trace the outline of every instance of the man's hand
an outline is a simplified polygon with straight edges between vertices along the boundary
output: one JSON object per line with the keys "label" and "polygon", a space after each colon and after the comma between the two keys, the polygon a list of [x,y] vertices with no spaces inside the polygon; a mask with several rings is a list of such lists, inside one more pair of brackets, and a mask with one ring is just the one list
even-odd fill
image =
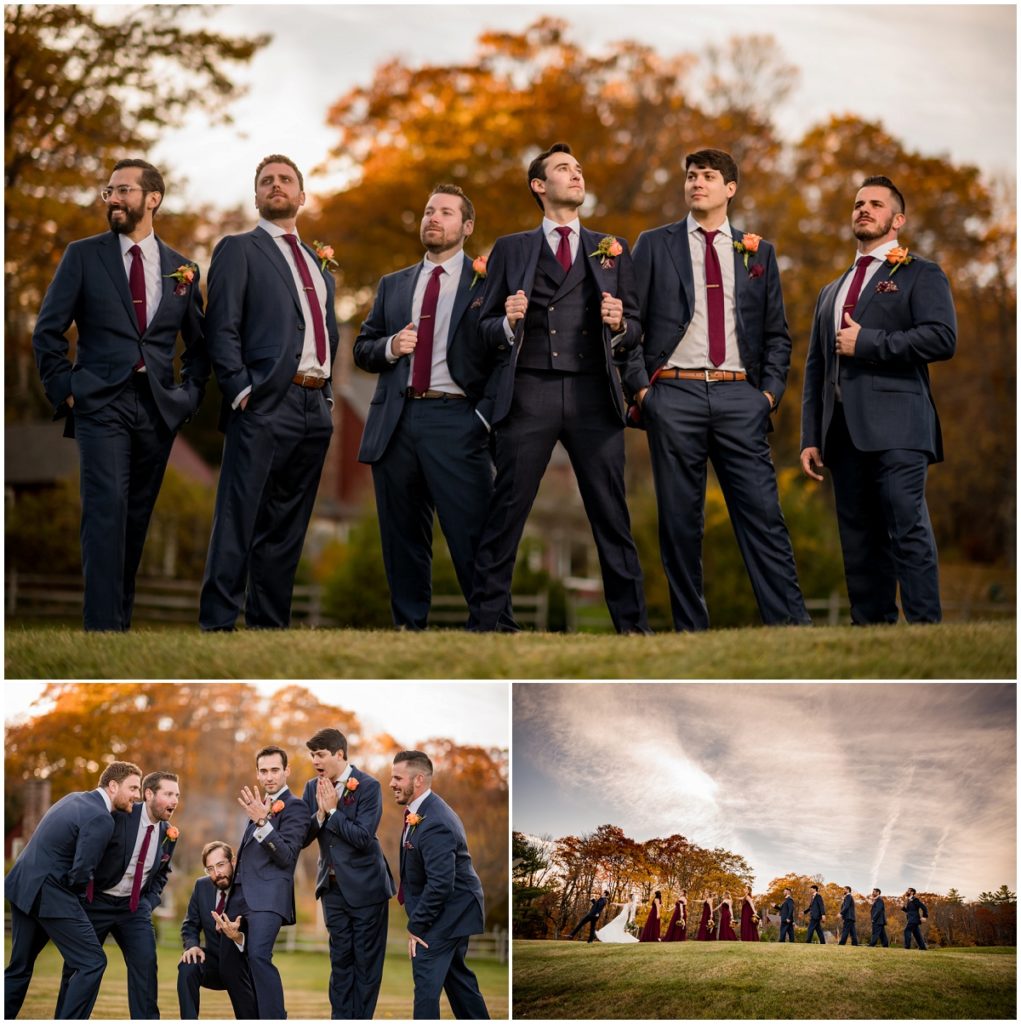
{"label": "man's hand", "polygon": [[317,782],[316,792],[318,805],[320,809],[324,814],[330,811],[336,810],[338,803],[338,797],[336,789],[333,782],[324,777],[320,777]]}
{"label": "man's hand", "polygon": [[857,338],[860,331],[860,325],[847,315],[848,324],[840,329],[837,333],[836,338],[836,352],[838,356],[854,356],[855,352]]}
{"label": "man's hand", "polygon": [[180,963],[201,963],[205,961],[205,952],[200,946],[194,946],[186,949],[181,958]]}
{"label": "man's hand", "polygon": [[523,318],[527,310],[528,300],[523,290],[518,290],[515,294],[508,296],[505,302],[505,312],[509,324],[512,329],[516,326],[517,322]]}
{"label": "man's hand", "polygon": [[801,453],[800,459],[803,472],[809,477],[821,482],[824,478],[818,471],[824,468],[820,449],[814,446],[805,448]]}
{"label": "man's hand", "polygon": [[239,404],[239,408],[243,411],[245,410],[249,400],[250,396],[250,392],[240,400]]}
{"label": "man's hand", "polygon": [[639,390],[635,395],[636,402],[639,408],[643,406],[644,399],[649,390],[649,387],[646,387]]}
{"label": "man's hand", "polygon": [[65,400],[65,404],[70,408],[74,408],[74,396],[69,394]]}
{"label": "man's hand", "polygon": [[606,324],[617,334],[624,326],[623,304],[621,299],[613,297],[609,292],[603,292],[600,310],[602,322]]}
{"label": "man's hand", "polygon": [[413,322],[407,325],[397,334],[392,338],[391,349],[393,354],[399,357],[413,353],[417,344],[417,330]]}
{"label": "man's hand", "polygon": [[246,786],[237,800],[253,822],[257,822],[268,817],[272,806],[272,799],[267,795],[264,800],[260,794],[259,789],[256,785],[254,793]]}
{"label": "man's hand", "polygon": [[771,412],[776,406],[776,401],[775,397],[772,392],[767,391],[763,389],[762,393],[767,399],[769,402]]}
{"label": "man's hand", "polygon": [[419,945],[428,950],[429,946],[422,939],[408,932],[408,944],[409,958],[414,959],[416,952],[416,946]]}
{"label": "man's hand", "polygon": [[239,914],[235,921],[231,921],[226,913],[217,914],[215,910],[211,912],[216,924],[216,930],[225,936],[231,941],[236,942],[242,937],[241,925],[241,915]]}

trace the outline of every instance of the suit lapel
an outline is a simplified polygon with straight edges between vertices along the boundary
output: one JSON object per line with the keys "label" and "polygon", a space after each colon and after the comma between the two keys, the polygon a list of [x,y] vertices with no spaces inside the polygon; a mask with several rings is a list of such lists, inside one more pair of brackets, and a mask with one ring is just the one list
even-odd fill
{"label": "suit lapel", "polygon": [[744,338],[743,324],[741,311],[742,307],[741,302],[744,290],[747,284],[748,271],[744,265],[744,254],[738,251],[734,244],[742,242],[744,232],[731,226],[732,242],[731,246],[734,270],[734,305],[737,334],[738,338]]}
{"label": "suit lapel", "polygon": [[463,261],[459,283],[451,315],[447,343],[448,361],[450,351],[454,341],[459,323],[468,307],[471,296],[473,275],[471,260],[465,255]]}
{"label": "suit lapel", "polygon": [[894,267],[885,260],[879,269],[863,286],[854,310],[853,317],[859,323],[876,291],[877,284],[882,280],[888,280]]}
{"label": "suit lapel", "polygon": [[280,275],[299,313],[302,313],[302,308],[291,270],[284,256],[273,237],[261,227],[257,227],[250,234],[258,247],[267,257]]}
{"label": "suit lapel", "polygon": [[115,233],[111,232],[103,238],[100,248],[100,258],[110,277],[116,293],[120,298],[134,330],[138,332],[138,322],[135,313],[126,271],[125,270],[118,237]]}
{"label": "suit lapel", "polygon": [[133,806],[125,832],[125,848],[123,856],[122,874],[131,869],[132,856],[141,824],[141,813],[142,803],[138,803]]}
{"label": "suit lapel", "polygon": [[162,290],[160,303],[155,314],[149,321],[145,333],[149,334],[159,319],[174,310],[172,299],[179,282],[171,276],[180,266],[176,261],[170,249],[157,237],[157,243],[160,254],[160,269]]}
{"label": "suit lapel", "polygon": [[414,291],[421,268],[421,262],[408,268],[403,272],[398,284],[398,289],[396,299],[401,316],[401,324],[397,331],[401,330],[404,326],[412,321]]}
{"label": "suit lapel", "polygon": [[[530,297],[539,260],[542,251],[541,246],[546,243],[541,224],[537,229],[525,235],[522,240],[524,270],[520,289],[525,292],[526,296]],[[519,328],[524,322],[524,317],[519,323]]]}
{"label": "suit lapel", "polygon": [[690,249],[686,219],[669,226],[667,231],[668,239],[668,250],[677,270],[679,276],[689,312],[693,312],[695,307],[694,283]]}

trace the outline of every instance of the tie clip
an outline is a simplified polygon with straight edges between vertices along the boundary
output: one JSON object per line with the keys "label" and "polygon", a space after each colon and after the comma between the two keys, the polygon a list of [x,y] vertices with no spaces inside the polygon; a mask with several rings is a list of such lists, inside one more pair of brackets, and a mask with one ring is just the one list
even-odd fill
{"label": "tie clip", "polygon": [[721,285],[716,283],[711,283],[713,284],[707,284],[706,287],[709,288],[717,288],[721,287]]}
{"label": "tie clip", "polygon": [[144,303],[144,300],[137,299],[133,299],[132,302],[135,304],[140,304]]}

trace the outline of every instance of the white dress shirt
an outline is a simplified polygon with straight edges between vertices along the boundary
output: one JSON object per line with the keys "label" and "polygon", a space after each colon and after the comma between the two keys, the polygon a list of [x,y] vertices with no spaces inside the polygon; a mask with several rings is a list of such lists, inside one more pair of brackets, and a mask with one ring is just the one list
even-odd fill
{"label": "white dress shirt", "polygon": [[103,799],[108,811],[112,813],[113,807],[111,798],[104,788],[100,787],[97,787],[96,792],[100,793]]}
{"label": "white dress shirt", "polygon": [[[130,272],[133,260],[130,250],[136,243],[141,251],[145,286],[146,312],[146,328],[151,323],[161,301],[163,285],[162,281],[160,253],[154,232],[150,232],[146,237],[137,243],[124,233],[118,235],[123,261],[130,288]],[[147,372],[143,363],[138,372]]]}
{"label": "white dress shirt", "polygon": [[[866,269],[859,297],[864,294],[869,283],[884,263],[889,252],[899,246],[896,238],[879,246],[867,254],[873,257],[873,261]],[[841,316],[844,304],[854,276],[854,268],[857,261],[864,254],[860,250],[855,253],[851,271],[847,273],[837,292],[834,311],[834,324],[837,331],[841,329]]]}
{"label": "white dress shirt", "polygon": [[129,858],[126,872],[115,886],[103,891],[110,896],[127,897],[131,895],[137,864],[145,837],[147,826],[154,825],[145,859],[142,878],[142,886],[143,890],[151,874],[159,852],[159,823],[152,820],[147,813],[147,807],[143,801],[141,808],[140,822],[132,852]]}
{"label": "white dress shirt", "polygon": [[734,239],[729,220],[725,218],[713,240],[713,246],[720,264],[724,298],[724,320],[726,347],[724,361],[717,367],[710,361],[706,277],[706,239],[693,215],[689,213],[686,219],[686,229],[691,259],[695,301],[691,320],[684,336],[666,363],[667,367],[685,369],[720,369],[738,372],[744,371],[737,342],[735,302],[735,282]]}
{"label": "white dress shirt", "polygon": [[[267,821],[263,826],[257,827],[252,836],[260,843],[268,836],[273,829],[272,823],[267,814]],[[285,787],[273,795],[272,804],[279,800],[284,800],[288,792],[288,787]],[[287,245],[287,243],[282,244]]]}

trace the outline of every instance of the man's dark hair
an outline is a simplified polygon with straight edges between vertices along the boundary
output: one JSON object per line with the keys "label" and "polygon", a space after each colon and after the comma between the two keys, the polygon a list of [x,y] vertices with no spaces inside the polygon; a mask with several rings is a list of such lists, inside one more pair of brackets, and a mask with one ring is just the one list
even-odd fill
{"label": "man's dark hair", "polygon": [[475,221],[475,212],[474,207],[471,201],[459,185],[448,183],[442,183],[434,186],[430,192],[430,196],[437,194],[452,195],[461,199],[463,217],[462,221]]}
{"label": "man's dark hair", "polygon": [[166,780],[175,782],[179,782],[177,774],[159,771],[155,771],[146,775],[142,780],[141,785],[143,796],[147,790],[151,790],[155,793],[160,787],[162,781]]}
{"label": "man's dark hair", "polygon": [[288,165],[294,170],[299,182],[299,188],[302,192],[304,189],[302,173],[292,159],[282,154],[272,154],[263,158],[257,167],[255,174],[255,188],[258,189],[259,178],[264,167],[271,163],[282,163]]}
{"label": "man's dark hair", "polygon": [[109,764],[103,772],[100,778],[99,783],[100,788],[105,788],[111,781],[120,783],[131,775],[135,775],[142,776],[142,770],[136,765],[130,762],[114,761]]}
{"label": "man's dark hair", "polygon": [[414,774],[423,774],[430,779],[433,774],[433,764],[427,755],[423,752],[415,750],[400,751],[393,759],[393,763],[406,762]]}
{"label": "man's dark hair", "polygon": [[342,751],[345,759],[347,759],[348,751],[348,744],[345,736],[338,729],[330,728],[325,728],[320,730],[306,742],[306,747],[311,751],[326,749],[332,754],[336,754],[338,750]]}
{"label": "man's dark hair", "polygon": [[531,161],[528,168],[526,184],[533,198],[541,210],[544,210],[542,199],[531,187],[531,181],[536,178],[546,181],[546,173],[545,162],[552,155],[556,153],[565,153],[572,156],[571,147],[565,143],[556,143],[547,150],[541,153]]}
{"label": "man's dark hair", "polygon": [[688,154],[685,159],[685,169],[686,173],[693,165],[697,168],[709,168],[719,171],[723,177],[725,184],[730,182],[739,183],[739,171],[735,160],[730,154],[724,151],[715,149],[703,149]]}
{"label": "man's dark hair", "polygon": [[852,892],[852,887],[850,886],[844,886],[844,888],[847,894],[851,894]]}
{"label": "man's dark hair", "polygon": [[153,165],[147,161],[135,158],[119,160],[114,166],[113,171],[129,168],[137,168],[142,170],[140,185],[145,192],[159,193],[160,200],[153,212],[154,218],[166,193],[164,180],[159,170]]}
{"label": "man's dark hair", "polygon": [[280,746],[271,745],[263,748],[257,753],[255,758],[257,766],[260,759],[264,756],[276,754],[280,755],[282,761],[282,765],[285,769],[288,764],[288,760],[286,752]]}
{"label": "man's dark hair", "polygon": [[809,887],[816,892],[820,891],[818,885],[814,885],[814,884]]}
{"label": "man's dark hair", "polygon": [[206,867],[208,856],[218,849],[222,849],[227,859],[233,864],[234,854],[230,845],[222,841],[214,841],[205,845],[201,852],[201,858],[203,866]]}
{"label": "man's dark hair", "polygon": [[909,894],[913,895],[913,896],[917,894],[915,889],[910,887],[909,887],[907,891]]}
{"label": "man's dark hair", "polygon": [[874,175],[866,178],[859,187],[859,191],[862,188],[876,186],[885,187],[891,192],[899,206],[899,212],[903,214],[906,213],[906,203],[903,195],[891,179],[883,175]]}
{"label": "man's dark hair", "polygon": [[608,897],[610,894],[609,890],[603,890],[603,895]]}
{"label": "man's dark hair", "polygon": [[877,888],[879,887],[874,887],[874,890],[876,893],[881,895],[881,889]]}
{"label": "man's dark hair", "polygon": [[790,887],[785,887],[783,891],[786,893],[790,893],[792,891]]}

